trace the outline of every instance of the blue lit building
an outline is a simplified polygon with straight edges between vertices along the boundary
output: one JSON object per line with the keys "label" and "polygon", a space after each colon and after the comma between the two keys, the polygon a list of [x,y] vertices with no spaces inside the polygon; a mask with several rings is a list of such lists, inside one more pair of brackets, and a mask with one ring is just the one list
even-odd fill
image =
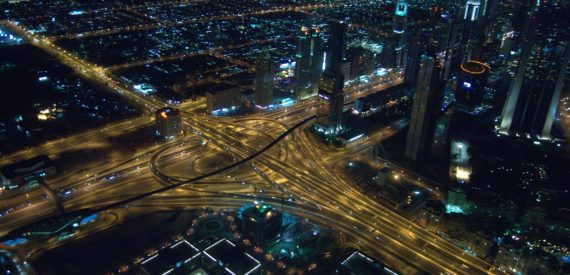
{"label": "blue lit building", "polygon": [[456,106],[461,110],[467,111],[469,112],[482,105],[483,97],[485,92],[485,88],[491,67],[484,63],[476,61],[468,61],[468,62],[461,64],[457,80],[455,91],[455,96]]}

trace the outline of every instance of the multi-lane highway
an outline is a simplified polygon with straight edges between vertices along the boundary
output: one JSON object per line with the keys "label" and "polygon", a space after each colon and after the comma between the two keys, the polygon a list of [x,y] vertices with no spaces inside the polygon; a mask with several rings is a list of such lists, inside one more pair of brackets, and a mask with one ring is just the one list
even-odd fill
{"label": "multi-lane highway", "polygon": [[[177,189],[177,196],[153,196],[138,203],[136,207],[177,206],[183,203],[190,207],[206,206],[215,207],[236,207],[251,200],[251,196],[263,196],[269,202],[278,203],[271,197],[285,196],[295,198],[295,203],[287,203],[285,210],[330,226],[347,236],[361,249],[374,255],[387,255],[419,270],[431,273],[458,274],[489,274],[497,272],[492,265],[471,255],[436,235],[427,231],[362,193],[332,171],[336,163],[348,160],[395,133],[397,127],[385,127],[341,149],[333,149],[318,143],[305,128],[301,127],[254,159],[243,164],[247,168],[206,179],[201,183],[191,183],[194,189],[203,183],[210,192],[205,195],[193,189]],[[255,154],[292,126],[313,116],[318,102],[314,99],[308,99],[289,107],[266,113],[243,117],[227,118],[211,117],[184,111],[184,122],[188,129],[185,136],[172,143],[159,145],[142,151],[140,155],[79,180],[73,177],[57,190],[64,208],[70,210],[102,207],[172,184],[182,182],[208,172],[215,171],[218,167],[211,165],[211,171],[205,171],[206,165],[199,169],[191,168],[196,161],[191,155],[198,155],[215,158],[216,154],[221,152],[227,155],[231,164]],[[105,70],[78,58],[53,44],[47,39],[27,32],[19,26],[12,25],[37,45],[45,49],[86,76],[109,86],[112,90],[151,111],[165,105],[158,100],[135,93],[126,85],[106,74]],[[4,233],[26,224],[56,214],[56,206],[39,191],[30,195],[13,198],[0,213],[0,232]],[[353,101],[357,98],[402,83],[401,71],[394,71],[383,77],[379,77],[366,84],[358,84],[346,88],[345,102]],[[7,160],[16,160],[40,153],[52,154],[69,147],[96,140],[101,130],[94,130],[60,141],[8,157]],[[120,122],[105,131],[111,133],[120,132],[129,127],[135,128],[148,124],[151,119],[143,117],[131,122]],[[251,183],[260,184],[263,191],[251,187]],[[215,185],[225,177],[224,184]],[[227,186],[233,182],[235,187]]]}
{"label": "multi-lane highway", "polygon": [[[349,158],[394,133],[394,129],[386,128],[372,134],[368,138],[350,145],[342,150],[324,150],[311,139],[307,131],[299,130],[256,159],[254,165],[268,182],[282,184],[281,189],[305,202],[312,204],[319,209],[318,215],[335,217],[337,228],[349,227],[342,232],[356,239],[366,249],[375,254],[387,253],[421,270],[436,273],[492,273],[492,266],[470,255],[439,237],[421,228],[358,191],[349,183],[335,176],[331,171],[332,163]],[[249,124],[255,124],[257,120],[262,122],[260,129],[243,126],[248,119],[243,117],[234,119],[224,118],[211,118],[202,116],[186,121],[192,130],[200,134],[200,138],[207,141],[208,146],[215,146],[228,152],[237,159],[244,158],[258,151],[259,147],[270,142],[271,136],[283,131],[287,127],[314,114],[314,101],[308,100],[290,109],[277,111],[264,119],[252,118]],[[76,188],[72,197],[64,202],[65,209],[77,209],[116,202],[139,193],[143,190],[153,190],[161,187],[165,182],[156,180],[147,168],[151,162],[134,162],[111,173],[86,181],[90,183],[88,189]],[[35,220],[40,216],[46,216],[55,211],[55,206],[45,199],[18,210],[18,215],[6,215],[4,225],[17,225]],[[192,150],[185,146],[179,149],[185,154],[192,154]],[[170,158],[168,161],[185,160],[185,158]],[[181,152],[169,151],[171,156]],[[201,148],[196,154],[205,154]]]}
{"label": "multi-lane highway", "polygon": [[[348,183],[334,176],[330,171],[330,166],[326,161],[327,153],[321,150],[315,150],[315,146],[308,140],[306,132],[294,133],[292,139],[287,142],[293,142],[295,148],[292,155],[296,158],[284,162],[268,154],[264,154],[256,162],[257,166],[266,171],[266,174],[276,175],[275,181],[284,181],[288,183],[287,187],[290,192],[297,195],[305,200],[318,204],[322,212],[342,212],[351,223],[356,225],[359,230],[365,230],[380,231],[392,242],[387,249],[395,244],[400,248],[395,255],[399,255],[399,250],[413,252],[414,258],[405,257],[421,263],[424,270],[431,272],[443,271],[451,273],[485,273],[494,271],[492,265],[469,255],[465,251],[430,233],[357,191]],[[215,130],[205,131],[212,141],[231,143],[236,143],[236,140],[222,132],[215,132]],[[242,143],[231,147],[236,152],[245,156],[256,150]],[[364,142],[375,143],[382,139],[382,134],[388,134],[390,130],[386,130]],[[348,154],[341,150],[338,154]],[[313,163],[313,167],[305,164]],[[359,148],[357,144],[352,148]]]}

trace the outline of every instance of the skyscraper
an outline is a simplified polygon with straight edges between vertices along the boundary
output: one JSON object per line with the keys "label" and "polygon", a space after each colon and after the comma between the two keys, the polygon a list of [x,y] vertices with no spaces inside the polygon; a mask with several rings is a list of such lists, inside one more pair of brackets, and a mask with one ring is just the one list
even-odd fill
{"label": "skyscraper", "polygon": [[322,50],[322,40],[320,36],[320,29],[317,25],[312,27],[301,27],[301,33],[298,38],[299,42],[296,56],[295,81],[295,93],[298,98],[306,98],[317,94],[322,68],[323,58],[324,58]]}
{"label": "skyscraper", "polygon": [[463,19],[465,20],[474,21],[478,20],[481,13],[481,1],[479,0],[468,0],[465,7],[465,10]]}
{"label": "skyscraper", "polygon": [[255,89],[255,103],[260,106],[265,107],[271,104],[273,99],[273,93],[274,65],[272,61],[267,47],[264,47],[256,62]]}
{"label": "skyscraper", "polygon": [[406,64],[404,77],[404,81],[407,83],[414,84],[417,78],[422,50],[422,44],[424,44],[424,41],[422,41],[421,34],[418,32],[414,32],[409,36],[408,43],[408,52],[406,56],[407,60],[406,59]]}
{"label": "skyscraper", "polygon": [[487,21],[484,15],[487,3],[487,0],[467,0],[465,7],[463,19],[464,19],[464,28],[463,32],[466,33],[465,38],[468,40],[463,42],[465,49],[465,53],[462,60],[464,62],[471,60],[480,60],[481,58],[482,50],[485,38],[485,32]]}
{"label": "skyscraper", "polygon": [[441,106],[441,97],[440,76],[441,68],[439,63],[432,57],[423,55],[421,60],[420,69],[417,82],[416,91],[413,102],[410,124],[406,142],[405,156],[412,161],[416,161],[429,152],[431,141],[433,134],[438,112]]}
{"label": "skyscraper", "polygon": [[449,130],[452,118],[454,112],[454,108],[450,108],[440,117],[436,121],[434,130],[433,139],[430,150],[431,150],[431,156],[435,158],[442,158],[446,155],[449,148]]}
{"label": "skyscraper", "polygon": [[329,39],[327,45],[328,45],[326,53],[327,53],[327,59],[325,71],[326,70],[340,71],[341,64],[344,56],[344,46],[345,44],[344,37],[346,26],[343,22],[332,22],[330,28],[330,34]]}
{"label": "skyscraper", "polygon": [[567,28],[569,23],[567,18],[568,8],[562,8],[554,1],[535,2],[528,14],[529,18],[522,33],[523,41],[522,51],[517,69],[511,84],[503,110],[499,128],[499,132],[504,134],[511,133],[524,133],[546,139],[551,138],[551,130],[564,82],[570,56]]}
{"label": "skyscraper", "polygon": [[481,106],[490,69],[488,65],[484,63],[476,61],[468,61],[468,62],[461,64],[459,73],[457,79],[457,85],[455,91],[455,100],[460,110],[471,111],[477,107]]}
{"label": "skyscraper", "polygon": [[408,7],[408,3],[405,1],[397,1],[396,5],[393,22],[394,25],[393,30],[396,33],[402,33],[405,31],[405,27],[407,19]]}
{"label": "skyscraper", "polygon": [[344,101],[344,91],[343,93],[344,77],[339,71],[326,70],[322,75],[318,96],[319,96],[318,100],[319,102],[317,112],[317,118],[316,129],[328,135],[335,135],[342,131],[342,120]]}
{"label": "skyscraper", "polygon": [[406,28],[408,8],[408,3],[405,1],[399,1],[396,3],[396,7],[393,22],[393,31],[395,35],[396,44],[395,51],[396,60],[395,61],[395,67],[402,67],[406,65],[407,46],[405,42],[406,38],[406,33],[405,35]]}
{"label": "skyscraper", "polygon": [[493,16],[495,12],[497,1],[498,0],[483,0],[482,7],[483,12],[483,16],[487,17],[488,18]]}
{"label": "skyscraper", "polygon": [[344,48],[344,38],[345,26],[341,23],[333,23],[329,40],[330,41],[328,50],[331,54],[330,61],[326,69],[322,74],[319,88],[318,97],[319,103],[317,111],[317,121],[316,128],[328,135],[336,135],[343,131],[342,119],[344,103],[344,93],[343,89],[345,76],[341,72],[342,55]]}

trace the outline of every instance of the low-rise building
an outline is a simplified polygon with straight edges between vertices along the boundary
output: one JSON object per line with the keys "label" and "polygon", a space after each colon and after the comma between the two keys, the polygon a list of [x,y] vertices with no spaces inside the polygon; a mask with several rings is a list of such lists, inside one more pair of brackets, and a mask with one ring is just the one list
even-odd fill
{"label": "low-rise building", "polygon": [[199,250],[186,240],[182,240],[158,252],[143,261],[141,265],[141,271],[145,274],[151,275],[174,274],[187,274],[200,264],[200,259],[201,253]]}
{"label": "low-rise building", "polygon": [[0,167],[0,179],[2,184],[0,187],[5,190],[8,189],[8,190],[20,188],[25,188],[27,184],[33,181],[38,177],[45,177],[55,175],[57,171],[55,163],[46,155],[42,155],[25,160],[15,163]]}
{"label": "low-rise building", "polygon": [[211,273],[210,274],[222,275],[231,274],[260,274],[261,262],[225,238],[220,240],[208,247],[203,251],[204,257],[204,264]]}
{"label": "low-rise building", "polygon": [[357,275],[375,274],[382,275],[398,275],[399,273],[380,262],[358,251],[355,251],[346,259],[341,263],[338,274]]}
{"label": "low-rise building", "polygon": [[207,109],[209,114],[216,115],[222,115],[229,112],[237,109],[241,107],[242,101],[242,88],[238,86],[226,83],[218,83],[210,88],[210,90],[206,92],[207,104]]}
{"label": "low-rise building", "polygon": [[156,114],[156,119],[157,135],[164,138],[172,138],[177,136],[181,134],[183,129],[182,124],[182,119],[180,111],[176,109],[169,107],[165,107],[167,108],[162,108],[156,111],[155,116]]}

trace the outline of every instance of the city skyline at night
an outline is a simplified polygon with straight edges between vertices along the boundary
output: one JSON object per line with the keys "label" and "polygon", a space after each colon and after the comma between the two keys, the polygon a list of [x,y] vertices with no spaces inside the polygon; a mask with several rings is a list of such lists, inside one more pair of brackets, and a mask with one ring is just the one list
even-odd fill
{"label": "city skyline at night", "polygon": [[0,274],[507,274],[570,274],[570,75],[570,2],[566,0],[175,0],[48,0],[0,0]]}

